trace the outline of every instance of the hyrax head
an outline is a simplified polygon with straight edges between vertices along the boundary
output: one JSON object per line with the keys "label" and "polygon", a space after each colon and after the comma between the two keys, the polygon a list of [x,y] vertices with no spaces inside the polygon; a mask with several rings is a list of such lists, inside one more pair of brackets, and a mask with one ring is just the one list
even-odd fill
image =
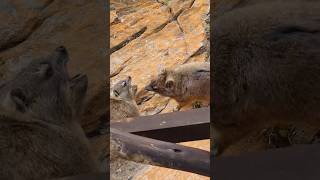
{"label": "hyrax head", "polygon": [[113,99],[115,99],[127,101],[131,101],[135,99],[135,96],[137,91],[137,87],[136,85],[132,85],[131,82],[132,79],[131,76],[128,76],[126,79],[122,80],[121,80],[114,85],[111,89],[110,94]]}
{"label": "hyrax head", "polygon": [[151,81],[146,87],[145,85],[145,90],[149,91],[153,91],[161,95],[171,97],[175,95],[175,88],[177,85],[177,84],[174,77],[174,73],[172,70],[164,69],[164,70],[154,78]]}
{"label": "hyrax head", "polygon": [[77,75],[70,79],[67,68],[67,63],[69,59],[68,53],[65,47],[62,46],[57,48],[48,56],[33,60],[29,65],[24,68],[9,82],[0,89],[0,106],[8,115],[16,114],[22,115],[28,119],[40,119],[47,122],[60,124],[73,119],[77,116],[81,108],[87,89],[88,80],[86,75]]}

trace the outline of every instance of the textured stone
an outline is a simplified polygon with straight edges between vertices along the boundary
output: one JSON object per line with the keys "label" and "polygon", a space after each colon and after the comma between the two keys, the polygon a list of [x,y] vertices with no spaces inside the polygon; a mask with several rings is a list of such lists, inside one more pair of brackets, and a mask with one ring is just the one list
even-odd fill
{"label": "textured stone", "polygon": [[[138,84],[138,91],[141,96],[137,99],[145,99],[151,95],[150,93],[142,92],[145,85],[150,81],[150,77],[158,74],[162,68],[171,67],[176,67],[181,64],[196,61],[206,61],[208,58],[208,50],[207,27],[208,25],[206,21],[208,17],[209,9],[209,1],[202,0],[190,1],[181,1],[152,1],[146,2],[142,1],[135,5],[129,4],[127,8],[133,7],[132,13],[130,13],[118,18],[122,19],[116,24],[111,26],[110,44],[112,48],[118,45],[126,39],[130,40],[125,44],[111,54],[110,67],[111,81],[111,85],[129,75],[133,78],[133,84]],[[171,102],[168,107],[168,98],[153,96],[150,100],[143,102],[139,105],[142,114],[149,115],[156,113],[172,112],[178,104]],[[144,32],[131,39],[132,35],[140,31],[143,27],[148,27]],[[115,9],[119,15],[126,8]]]}

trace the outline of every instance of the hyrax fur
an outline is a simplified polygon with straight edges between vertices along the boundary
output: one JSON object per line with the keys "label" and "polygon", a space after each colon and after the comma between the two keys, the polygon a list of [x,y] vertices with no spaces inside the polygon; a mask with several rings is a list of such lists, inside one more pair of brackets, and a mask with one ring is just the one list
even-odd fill
{"label": "hyrax fur", "polygon": [[131,84],[131,78],[129,75],[127,78],[118,82],[111,88],[110,93],[110,112],[111,120],[122,120],[127,118],[132,117],[140,116],[139,110],[135,100],[135,96],[137,91],[137,86]]}
{"label": "hyrax fur", "polygon": [[213,69],[213,106],[214,110],[211,115],[213,129],[212,134],[214,145],[212,151],[217,155],[223,152],[225,148],[234,143],[245,135],[255,130],[268,126],[302,123],[309,127],[320,128],[320,25],[319,21],[320,13],[320,1],[269,1],[235,8],[214,18],[211,46]]}
{"label": "hyrax fur", "polygon": [[178,66],[176,69],[165,69],[155,78],[151,80],[150,84],[144,88],[149,91],[153,91],[163,96],[169,97],[175,99],[179,103],[179,107],[182,107],[187,104],[194,101],[201,101],[209,105],[210,99],[210,63],[206,62],[193,62]]}
{"label": "hyrax fur", "polygon": [[34,60],[19,73],[15,78],[3,85],[0,89],[0,179],[7,180],[39,180],[66,176],[97,171],[97,165],[91,154],[88,141],[77,119],[79,117],[83,100],[86,94],[88,80],[86,75],[80,75],[70,78],[67,71],[68,53],[64,47],[59,47],[49,56]]}

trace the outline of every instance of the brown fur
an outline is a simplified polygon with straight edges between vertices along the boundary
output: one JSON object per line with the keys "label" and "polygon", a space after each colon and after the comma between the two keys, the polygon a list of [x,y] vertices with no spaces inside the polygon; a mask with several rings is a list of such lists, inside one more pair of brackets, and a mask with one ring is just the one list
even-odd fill
{"label": "brown fur", "polygon": [[7,180],[33,180],[55,178],[72,175],[97,171],[97,165],[90,152],[88,141],[84,133],[77,120],[80,114],[87,87],[87,77],[83,74],[70,79],[67,70],[68,53],[64,47],[59,47],[50,56],[35,60],[25,68],[11,81],[2,86],[0,90],[0,162],[1,166],[0,173],[0,179]]}
{"label": "brown fur", "polygon": [[215,17],[211,34],[212,61],[213,71],[213,103],[212,124],[213,130],[211,135],[215,144],[212,150],[216,155],[221,154],[223,150],[249,133],[269,126],[294,124],[307,127],[320,128],[320,53],[319,49],[320,43],[320,5],[319,1],[268,1],[250,4],[242,3],[225,12],[220,11]]}
{"label": "brown fur", "polygon": [[168,69],[163,70],[159,75],[151,80],[150,84],[144,88],[149,91],[153,91],[160,94],[160,95],[169,97],[174,99],[178,102],[180,107],[182,107],[187,104],[194,101],[201,101],[208,104],[210,100],[210,64],[206,62],[193,62],[195,63],[190,63],[178,66],[177,68],[172,70]]}
{"label": "brown fur", "polygon": [[118,82],[111,88],[110,93],[110,112],[111,120],[115,121],[116,120],[122,120],[131,117],[141,116],[140,115],[135,99],[136,91],[137,91],[137,87],[133,85],[131,85],[131,77],[129,76],[124,80],[122,80]]}

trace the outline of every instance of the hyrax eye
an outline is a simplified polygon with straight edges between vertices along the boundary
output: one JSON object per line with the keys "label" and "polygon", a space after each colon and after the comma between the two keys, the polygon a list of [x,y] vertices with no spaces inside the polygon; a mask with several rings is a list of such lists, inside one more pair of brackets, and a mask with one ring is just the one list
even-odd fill
{"label": "hyrax eye", "polygon": [[115,90],[113,91],[115,96],[118,97],[120,93],[117,91]]}
{"label": "hyrax eye", "polygon": [[37,69],[37,73],[39,73],[42,77],[47,78],[51,77],[52,76],[54,72],[53,69],[50,64],[46,63],[43,63],[39,65],[41,66]]}
{"label": "hyrax eye", "polygon": [[128,86],[127,85],[127,84],[124,80],[122,83],[123,88],[124,87]]}

